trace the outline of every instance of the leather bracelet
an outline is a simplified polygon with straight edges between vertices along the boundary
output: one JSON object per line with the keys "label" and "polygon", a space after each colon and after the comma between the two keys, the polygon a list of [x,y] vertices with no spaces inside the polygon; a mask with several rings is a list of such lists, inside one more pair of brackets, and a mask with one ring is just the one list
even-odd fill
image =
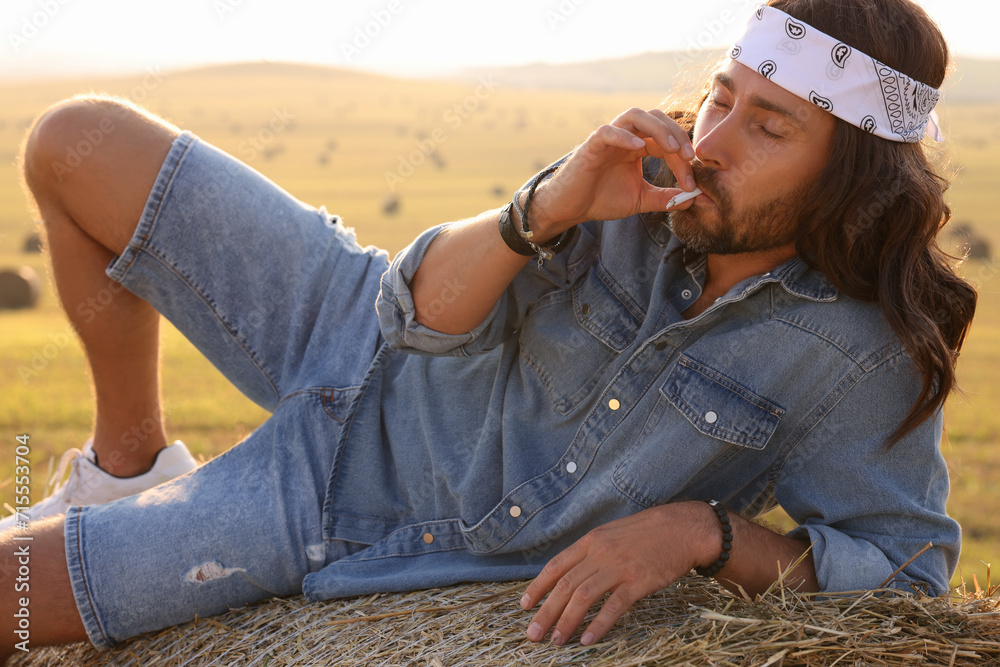
{"label": "leather bracelet", "polygon": [[727,512],[719,502],[714,499],[707,501],[713,509],[720,522],[723,534],[722,551],[717,560],[710,566],[706,568],[695,568],[696,573],[705,577],[713,577],[724,568],[730,557],[732,547],[733,537],[732,529],[730,519]]}
{"label": "leather bracelet", "polygon": [[[534,243],[530,240],[533,234],[530,230],[529,222],[530,206],[538,185],[548,176],[558,170],[559,165],[553,165],[542,171],[534,177],[528,189],[523,213],[518,205],[518,211],[521,215],[521,237],[534,248],[539,259],[539,267],[543,260],[547,260],[566,249],[575,238],[578,232],[576,225],[564,232],[552,242],[543,246]],[[515,193],[515,201],[518,196]]]}
{"label": "leather bracelet", "polygon": [[513,207],[513,203],[509,203],[500,213],[499,222],[499,229],[501,237],[509,248],[520,255],[527,256],[533,256],[537,254],[533,246],[525,241],[514,227],[511,212]]}

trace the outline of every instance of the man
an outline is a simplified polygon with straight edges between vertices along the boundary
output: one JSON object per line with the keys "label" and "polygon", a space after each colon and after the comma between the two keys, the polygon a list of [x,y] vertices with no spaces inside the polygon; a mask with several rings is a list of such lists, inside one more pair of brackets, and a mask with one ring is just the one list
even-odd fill
{"label": "man", "polygon": [[[31,637],[37,643],[90,639],[97,647],[263,597],[303,592],[312,599],[535,575],[520,603],[527,610],[543,602],[526,629],[530,640],[569,641],[593,604],[609,594],[579,640],[596,643],[632,603],[694,569],[754,594],[789,569],[786,582],[806,590],[846,590],[894,583],[945,592],[959,550],[959,528],[945,513],[947,471],[939,453],[942,402],[954,383],[954,359],[974,311],[975,293],[942,262],[933,240],[948,211],[920,144],[947,65],[947,49],[932,21],[908,0],[774,0],[750,18],[746,34],[711,77],[699,108],[685,115],[632,109],[598,130],[559,165],[536,178],[505,209],[427,231],[389,265],[383,252],[360,248],[334,217],[303,205],[236,161],[148,115],[97,98],[67,102],[45,113],[30,133],[25,152],[25,177],[46,222],[57,283],[71,319],[74,301],[110,276],[127,287],[101,322],[76,323],[94,371],[98,408],[91,457],[79,464],[126,475],[150,469],[167,438],[134,453],[115,448],[137,416],[158,415],[155,305],[245,392],[275,414],[243,443],[187,475],[134,496],[32,523],[37,608],[52,610],[54,622]],[[61,145],[111,112],[121,119],[86,168],[55,178],[49,166]],[[801,526],[784,536],[748,520],[779,502]],[[649,183],[661,161],[684,188]],[[703,194],[681,205],[672,202],[698,185]]]}

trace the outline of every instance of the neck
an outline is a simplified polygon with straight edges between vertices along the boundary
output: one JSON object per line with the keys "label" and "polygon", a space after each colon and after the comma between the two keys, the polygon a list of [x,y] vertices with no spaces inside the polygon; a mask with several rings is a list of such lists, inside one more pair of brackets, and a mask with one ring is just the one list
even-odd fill
{"label": "neck", "polygon": [[702,293],[698,300],[682,314],[689,319],[700,314],[719,298],[727,293],[733,286],[750,277],[767,273],[796,256],[794,244],[784,246],[766,251],[729,255],[707,255],[706,278]]}

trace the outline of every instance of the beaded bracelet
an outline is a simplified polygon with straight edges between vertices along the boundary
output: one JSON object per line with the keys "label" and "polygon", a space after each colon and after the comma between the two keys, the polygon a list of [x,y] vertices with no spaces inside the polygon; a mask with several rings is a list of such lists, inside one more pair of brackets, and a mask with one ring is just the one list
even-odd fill
{"label": "beaded bracelet", "polygon": [[727,512],[719,502],[714,499],[707,501],[714,510],[720,522],[723,534],[722,551],[717,560],[710,566],[706,568],[695,568],[696,573],[705,577],[713,577],[725,567],[727,561],[729,560],[732,547],[733,537],[732,529],[730,519]]}

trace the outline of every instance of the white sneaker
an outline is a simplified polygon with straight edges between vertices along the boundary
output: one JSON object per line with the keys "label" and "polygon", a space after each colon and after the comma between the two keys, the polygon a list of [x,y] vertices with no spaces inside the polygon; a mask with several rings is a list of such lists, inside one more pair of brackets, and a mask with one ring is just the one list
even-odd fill
{"label": "white sneaker", "polygon": [[[184,474],[199,466],[181,441],[177,441],[158,452],[152,468],[145,473],[129,478],[115,477],[98,467],[92,445],[92,440],[88,440],[83,449],[72,448],[63,453],[58,468],[49,482],[52,492],[50,496],[36,503],[25,512],[9,516],[0,521],[0,532],[18,526],[23,528],[25,520],[36,521],[47,517],[64,514],[70,506],[101,504],[139,493]],[[69,477],[63,481],[67,468],[70,468]]]}

